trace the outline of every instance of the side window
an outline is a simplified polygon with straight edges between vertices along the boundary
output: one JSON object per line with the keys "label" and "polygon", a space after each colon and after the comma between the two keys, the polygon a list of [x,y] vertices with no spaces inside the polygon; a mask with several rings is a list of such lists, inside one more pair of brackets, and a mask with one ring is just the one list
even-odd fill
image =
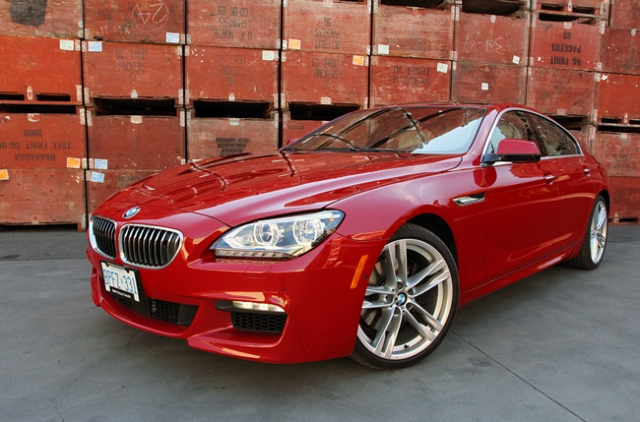
{"label": "side window", "polygon": [[563,130],[559,130],[564,140],[566,147],[566,155],[575,155],[580,154],[580,149],[575,140],[565,132]]}
{"label": "side window", "polygon": [[547,156],[557,156],[575,154],[577,153],[576,146],[572,143],[568,145],[565,141],[566,134],[565,136],[556,124],[537,115],[531,115],[532,121],[547,151]]}
{"label": "side window", "polygon": [[510,138],[534,141],[535,143],[535,136],[524,113],[516,111],[511,111],[502,115],[492,133],[490,138],[490,142],[493,152],[497,152],[498,145],[502,139]]}

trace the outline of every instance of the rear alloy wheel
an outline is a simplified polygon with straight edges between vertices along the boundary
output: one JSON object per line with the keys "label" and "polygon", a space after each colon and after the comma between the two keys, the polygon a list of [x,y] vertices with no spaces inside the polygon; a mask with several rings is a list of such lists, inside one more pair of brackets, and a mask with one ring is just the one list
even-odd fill
{"label": "rear alloy wheel", "polygon": [[458,275],[455,260],[446,245],[436,235],[420,226],[407,224],[396,233],[380,254],[370,278],[363,303],[356,344],[352,358],[362,364],[379,369],[397,369],[411,365],[426,357],[441,343],[452,323],[456,312],[459,294]]}
{"label": "rear alloy wheel", "polygon": [[598,196],[596,200],[590,216],[590,221],[587,227],[580,253],[577,257],[565,261],[568,266],[576,268],[589,270],[594,269],[600,264],[604,255],[606,247],[608,232],[608,212],[606,202],[602,196]]}

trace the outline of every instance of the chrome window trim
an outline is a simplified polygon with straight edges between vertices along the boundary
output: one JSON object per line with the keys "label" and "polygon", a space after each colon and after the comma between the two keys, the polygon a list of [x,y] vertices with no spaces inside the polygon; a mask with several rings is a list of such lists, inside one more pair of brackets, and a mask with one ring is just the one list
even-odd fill
{"label": "chrome window trim", "polygon": [[[118,233],[118,225],[116,221],[110,218],[105,217],[100,215],[91,215],[89,222],[89,239],[92,249],[100,255],[111,260],[115,260],[117,256],[110,256],[105,253],[98,248],[97,244],[93,230],[94,220],[96,217],[104,220],[112,222],[114,225],[115,233]],[[115,248],[117,255],[119,250],[119,245],[116,243]],[[114,242],[118,242],[117,241],[118,236],[116,234],[114,237]]]}
{"label": "chrome window trim", "polygon": [[[163,269],[170,265],[174,260],[182,248],[184,240],[184,235],[178,230],[170,228],[159,226],[137,223],[127,223],[120,227],[117,237],[118,242],[117,247],[119,257],[123,263],[131,266],[148,269],[156,270]],[[161,266],[150,266],[131,262],[126,259],[122,245],[125,228],[130,226],[139,227],[160,230],[177,234],[179,237],[179,243],[173,256],[169,258],[166,264]]]}
{"label": "chrome window trim", "polygon": [[[510,107],[501,111],[494,120],[486,138],[485,141],[481,156],[481,162],[484,162],[484,158],[486,157],[490,142],[491,136],[496,127],[499,120],[505,113],[513,111],[519,111],[536,115],[549,121],[558,127],[574,141],[580,154],[563,155],[551,157],[547,155],[541,156],[541,160],[549,158],[558,158],[571,157],[584,156],[584,153],[580,144],[570,132],[552,119],[538,112],[518,107]],[[497,162],[493,164],[499,163]]]}

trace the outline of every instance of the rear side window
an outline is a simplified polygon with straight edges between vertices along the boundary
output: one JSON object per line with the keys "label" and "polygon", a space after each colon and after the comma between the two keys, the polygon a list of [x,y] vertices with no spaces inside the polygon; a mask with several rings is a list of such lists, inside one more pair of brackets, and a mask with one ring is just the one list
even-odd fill
{"label": "rear side window", "polygon": [[552,156],[573,155],[578,154],[579,150],[575,144],[555,123],[540,116],[531,114],[530,117],[535,128],[547,152],[547,156]]}

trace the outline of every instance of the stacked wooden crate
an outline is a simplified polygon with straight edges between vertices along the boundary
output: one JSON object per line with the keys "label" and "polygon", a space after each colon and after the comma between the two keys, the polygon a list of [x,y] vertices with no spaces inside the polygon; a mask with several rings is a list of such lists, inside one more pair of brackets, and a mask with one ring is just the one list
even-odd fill
{"label": "stacked wooden crate", "polygon": [[185,123],[183,83],[183,63],[185,36],[185,1],[159,2],[141,2],[137,0],[85,0],[83,55],[84,102],[87,107],[87,134],[88,162],[86,175],[88,212],[90,213],[112,193],[138,180],[156,172],[183,163],[185,158]]}
{"label": "stacked wooden crate", "polygon": [[82,14],[82,0],[52,3],[0,2],[0,222],[4,224],[27,224],[56,223],[77,224],[80,229],[85,226],[85,199],[83,165],[86,157],[85,112],[83,107],[80,46]]}
{"label": "stacked wooden crate", "polygon": [[281,6],[279,1],[222,0],[214,3],[203,0],[192,0],[189,4],[187,20],[187,42],[185,64],[185,104],[187,108],[187,154],[190,161],[232,154],[274,152],[278,146],[279,117],[278,113],[279,49],[281,37]]}
{"label": "stacked wooden crate", "polygon": [[90,214],[108,195],[136,180],[183,162],[241,153],[268,153],[345,112],[376,106],[408,102],[525,103],[555,118],[571,130],[585,148],[595,154],[610,170],[613,202],[612,215],[615,222],[637,222],[640,215],[640,159],[635,148],[640,138],[640,103],[635,100],[640,89],[640,6],[633,0],[561,0],[223,0],[213,3],[203,0],[148,1],[144,0],[77,0],[44,3],[0,1],[0,224],[73,223],[83,227],[86,213]]}
{"label": "stacked wooden crate", "polygon": [[593,151],[596,156],[608,169],[613,200],[611,216],[615,223],[637,223],[640,216],[640,103],[640,42],[640,6],[636,0],[616,0],[611,7],[610,25],[604,33],[601,51],[601,71],[598,76],[595,118],[597,129],[593,145]]}

